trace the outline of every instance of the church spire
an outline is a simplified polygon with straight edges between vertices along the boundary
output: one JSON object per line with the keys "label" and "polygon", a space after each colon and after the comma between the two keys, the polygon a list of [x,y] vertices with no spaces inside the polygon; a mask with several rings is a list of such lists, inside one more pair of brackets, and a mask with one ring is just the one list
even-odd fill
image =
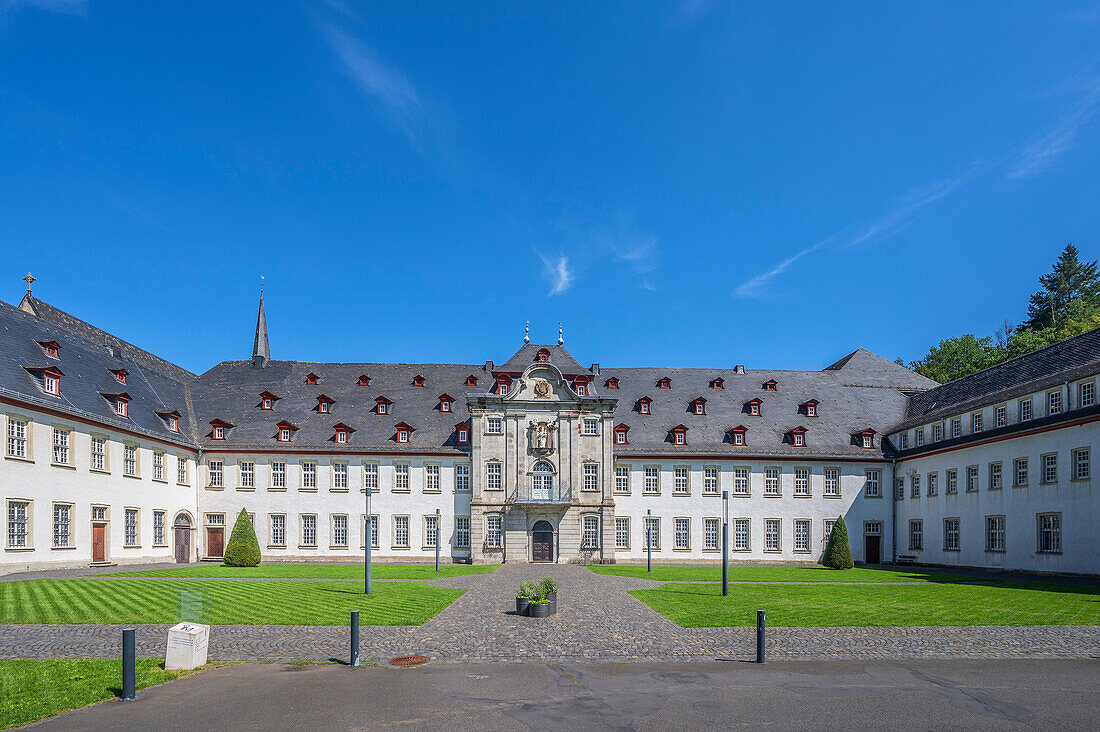
{"label": "church spire", "polygon": [[256,328],[252,358],[254,366],[263,368],[270,359],[270,352],[267,329],[263,290],[263,279],[261,276],[260,297]]}

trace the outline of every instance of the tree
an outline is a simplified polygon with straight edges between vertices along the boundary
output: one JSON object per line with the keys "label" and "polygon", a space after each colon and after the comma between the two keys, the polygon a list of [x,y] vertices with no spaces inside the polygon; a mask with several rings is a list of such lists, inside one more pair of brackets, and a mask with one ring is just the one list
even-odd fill
{"label": "tree", "polygon": [[1051,272],[1038,278],[1042,289],[1029,297],[1028,320],[1023,327],[1032,330],[1041,330],[1061,324],[1072,301],[1080,299],[1087,305],[1100,307],[1100,274],[1097,267],[1097,259],[1090,262],[1079,262],[1077,249],[1071,244],[1067,244]]}
{"label": "tree", "polygon": [[850,569],[854,567],[854,562],[849,544],[848,532],[842,516],[838,516],[829,535],[822,561],[824,566],[834,569]]}
{"label": "tree", "polygon": [[225,566],[238,567],[254,567],[260,564],[260,550],[252,522],[247,512],[242,509],[233,528],[232,533],[224,553],[223,562]]}
{"label": "tree", "polygon": [[960,337],[946,339],[930,349],[925,357],[908,365],[910,369],[924,376],[940,383],[945,383],[982,369],[1004,360],[1004,349],[998,347],[990,337],[979,338],[972,334],[967,334]]}

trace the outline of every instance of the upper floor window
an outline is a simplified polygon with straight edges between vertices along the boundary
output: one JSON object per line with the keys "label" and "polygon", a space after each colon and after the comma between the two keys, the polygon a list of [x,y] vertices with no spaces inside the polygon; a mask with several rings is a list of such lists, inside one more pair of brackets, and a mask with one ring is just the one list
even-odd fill
{"label": "upper floor window", "polygon": [[211,421],[212,429],[212,438],[215,440],[224,440],[225,438],[226,430],[233,426],[225,421],[216,419],[216,420]]}
{"label": "upper floor window", "polygon": [[490,434],[503,434],[503,418],[498,416],[491,416],[487,418],[487,432]]}
{"label": "upper floor window", "polygon": [[360,386],[369,386],[371,380],[369,376],[365,374],[359,376],[357,383]]}
{"label": "upper floor window", "polygon": [[792,439],[792,444],[796,447],[803,447],[806,443],[806,429],[800,426],[793,429],[789,433]]}
{"label": "upper floor window", "polygon": [[739,426],[729,430],[727,434],[730,434],[731,442],[736,446],[743,446],[746,444],[747,430],[744,426]]}
{"label": "upper floor window", "polygon": [[599,434],[599,420],[594,418],[585,418],[582,422],[582,434],[588,436],[595,436]]}
{"label": "upper floor window", "polygon": [[657,381],[657,387],[663,389],[667,389],[671,388],[671,379],[668,377],[663,377]]}
{"label": "upper floor window", "polygon": [[961,418],[955,418],[951,420],[951,436],[953,439],[961,436]]}
{"label": "upper floor window", "polygon": [[273,410],[275,401],[280,397],[266,391],[260,394],[261,399],[260,406],[261,410]]}
{"label": "upper floor window", "polygon": [[170,431],[175,432],[179,432],[179,418],[175,415],[168,415],[168,427]]}
{"label": "upper floor window", "polygon": [[1078,388],[1078,408],[1092,407],[1095,403],[1095,381],[1079,383]]}
{"label": "upper floor window", "polygon": [[615,377],[611,377],[606,380],[605,384],[606,388],[611,389],[619,389],[619,379]]}
{"label": "upper floor window", "polygon": [[305,383],[307,384],[314,385],[318,384],[319,377],[314,373],[310,372],[305,378]]}
{"label": "upper floor window", "polygon": [[869,428],[855,435],[861,448],[866,449],[872,449],[874,446],[874,437],[875,431]]}
{"label": "upper floor window", "polygon": [[651,404],[652,400],[647,397],[643,397],[637,401],[638,408],[639,414],[651,414]]}
{"label": "upper floor window", "polygon": [[478,381],[477,377],[473,375],[469,375],[466,379],[465,384],[467,386],[476,386]]}
{"label": "upper floor window", "polygon": [[511,389],[509,388],[510,382],[510,378],[506,377],[499,377],[497,381],[497,388],[498,394],[503,395],[507,395]]}
{"label": "upper floor window", "polygon": [[425,386],[425,379],[422,375],[418,375],[414,376],[412,382],[412,386],[417,387],[421,387]]}
{"label": "upper floor window", "polygon": [[48,340],[46,341],[37,341],[47,356],[54,358],[59,359],[59,345],[56,341]]}
{"label": "upper floor window", "polygon": [[706,415],[705,407],[706,403],[706,398],[699,397],[692,401],[690,405],[693,413],[697,415]]}
{"label": "upper floor window", "polygon": [[933,425],[933,433],[932,438],[933,442],[937,442],[942,441],[943,437],[943,423],[938,422]]}
{"label": "upper floor window", "polygon": [[1020,400],[1019,405],[1019,421],[1030,421],[1033,417],[1033,400],[1030,398]]}
{"label": "upper floor window", "polygon": [[1062,413],[1062,394],[1060,390],[1052,391],[1047,394],[1048,412],[1049,415],[1056,415]]}
{"label": "upper floor window", "polygon": [[819,401],[812,399],[800,405],[801,407],[807,417],[818,417],[818,407]]}
{"label": "upper floor window", "polygon": [[628,435],[629,425],[621,424],[614,428],[614,432],[615,444],[620,445],[628,444]]}
{"label": "upper floor window", "polygon": [[537,362],[542,363],[548,363],[550,359],[550,352],[545,348],[540,348],[537,354],[536,358]]}
{"label": "upper floor window", "polygon": [[395,425],[397,440],[400,443],[408,443],[410,440],[411,434],[413,430],[412,426],[402,422]]}
{"label": "upper floor window", "polygon": [[452,412],[452,405],[455,400],[447,394],[444,394],[439,397],[439,408],[441,412]]}
{"label": "upper floor window", "polygon": [[745,405],[750,416],[761,416],[761,410],[762,400],[758,399],[753,399],[748,402]]}
{"label": "upper floor window", "polygon": [[469,441],[469,427],[465,423],[456,424],[456,441],[460,444],[467,444]]}
{"label": "upper floor window", "polygon": [[324,395],[317,396],[318,404],[318,412],[323,414],[331,412],[331,406],[336,401]]}
{"label": "upper floor window", "polygon": [[923,427],[915,429],[915,445],[919,447],[923,446],[925,442],[925,431]]}
{"label": "upper floor window", "polygon": [[677,445],[686,445],[686,436],[687,428],[683,425],[678,425],[670,430],[673,443]]}
{"label": "upper floor window", "polygon": [[128,371],[124,369],[110,369],[116,380],[120,383],[125,384],[128,375]]}
{"label": "upper floor window", "polygon": [[716,377],[710,381],[710,388],[715,389],[724,389],[724,380],[720,377]]}
{"label": "upper floor window", "polygon": [[996,407],[994,412],[995,420],[995,427],[1004,427],[1007,423],[1007,408],[1004,404]]}
{"label": "upper floor window", "polygon": [[769,380],[763,383],[763,389],[766,391],[777,391],[777,382],[774,380]]}
{"label": "upper floor window", "polygon": [[279,441],[285,442],[289,441],[291,436],[291,432],[289,428],[280,428],[279,433]]}
{"label": "upper floor window", "polygon": [[976,412],[972,414],[972,433],[976,434],[983,431],[983,414],[980,412]]}
{"label": "upper floor window", "polygon": [[118,394],[115,398],[115,410],[117,415],[124,417],[128,417],[128,399]]}
{"label": "upper floor window", "polygon": [[574,387],[575,393],[581,396],[585,396],[589,395],[588,390],[588,385],[586,380],[581,378],[574,379]]}
{"label": "upper floor window", "polygon": [[376,412],[380,415],[385,415],[390,413],[390,406],[393,402],[384,396],[380,396],[376,398]]}

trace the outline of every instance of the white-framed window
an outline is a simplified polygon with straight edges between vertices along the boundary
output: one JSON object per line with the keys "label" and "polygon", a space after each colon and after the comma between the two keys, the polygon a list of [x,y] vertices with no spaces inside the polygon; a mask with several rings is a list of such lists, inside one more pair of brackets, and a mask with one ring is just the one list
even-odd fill
{"label": "white-framed window", "polygon": [[72,523],[72,504],[56,503],[53,506],[53,519],[52,546],[55,548],[69,548],[73,546]]}
{"label": "white-framed window", "polygon": [[765,519],[764,524],[765,528],[764,537],[764,549],[768,552],[776,552],[781,550],[781,519]]}
{"label": "white-framed window", "polygon": [[1062,413],[1062,394],[1060,390],[1048,392],[1047,399],[1048,415],[1056,415]]}
{"label": "white-framed window", "polygon": [[93,505],[91,508],[91,517],[93,521],[107,521],[108,507],[101,505]]}
{"label": "white-framed window", "polygon": [[471,470],[470,465],[464,464],[459,464],[455,466],[455,491],[469,491],[471,488]]}
{"label": "white-framed window", "polygon": [[958,471],[955,469],[948,469],[946,472],[946,494],[956,494],[958,489]]}
{"label": "white-framed window", "polygon": [[68,465],[70,456],[70,431],[54,427],[53,430],[53,462],[59,464]]}
{"label": "white-framed window", "polygon": [[971,415],[972,423],[972,433],[976,434],[983,432],[983,416],[982,412],[976,412]]}
{"label": "white-framed window", "polygon": [[914,551],[922,550],[923,546],[923,522],[919,519],[913,519],[909,521],[909,550]]}
{"label": "white-framed window", "polygon": [[959,551],[960,545],[960,520],[957,518],[946,518],[943,523],[944,529],[944,551]]}
{"label": "white-framed window", "polygon": [[406,463],[394,463],[395,478],[394,483],[394,492],[409,492],[409,486],[410,465]]}
{"label": "white-framed window", "polygon": [[583,472],[583,490],[588,491],[596,491],[600,490],[599,463],[585,463],[582,468]]}
{"label": "white-framed window", "polygon": [[1032,398],[1028,398],[1019,400],[1019,417],[1020,421],[1030,421],[1033,417],[1034,413],[1033,402]]}
{"label": "white-framed window", "polygon": [[961,436],[961,418],[955,418],[951,420],[951,436],[953,439]]}
{"label": "white-framed window", "polygon": [[439,516],[434,514],[424,515],[424,546],[430,548],[435,548],[437,540],[437,531],[439,527]]}
{"label": "white-framed window", "polygon": [[132,508],[126,508],[124,511],[124,546],[130,548],[139,546],[138,533],[138,509]]}
{"label": "white-framed window", "polygon": [[315,547],[317,544],[317,518],[316,514],[300,514],[301,532],[300,540],[303,547]]}
{"label": "white-framed window", "polygon": [[152,453],[152,467],[153,473],[152,478],[156,481],[165,481],[165,453],[154,450]]}
{"label": "white-framed window", "polygon": [[733,471],[733,495],[750,495],[749,476],[749,467],[735,467]]}
{"label": "white-framed window", "polygon": [[749,518],[735,518],[733,522],[733,547],[734,551],[750,551],[750,525],[751,523]]}
{"label": "white-framed window", "polygon": [[703,468],[703,495],[717,495],[719,492],[719,471],[717,467],[712,466],[708,466]]}
{"label": "white-framed window", "polygon": [[1002,488],[1002,464],[999,462],[994,462],[989,464],[989,481],[988,490],[997,490]]}
{"label": "white-framed window", "polygon": [[686,550],[690,549],[690,519],[685,517],[678,517],[674,519],[674,549],[681,550]]}
{"label": "white-framed window", "polygon": [[309,461],[305,461],[301,463],[302,479],[301,489],[311,491],[317,489],[317,466],[315,462]]}
{"label": "white-framed window", "polygon": [[1078,408],[1092,407],[1095,403],[1095,381],[1089,381],[1078,384]]}
{"label": "white-framed window", "polygon": [[339,491],[347,491],[349,486],[348,473],[348,463],[336,462],[332,464],[333,476],[333,489]]}
{"label": "white-framed window", "polygon": [[920,495],[920,475],[913,475],[911,478],[911,494],[910,494],[912,498],[918,498]]}
{"label": "white-framed window", "polygon": [[646,543],[645,549],[651,549],[654,551],[660,551],[660,518],[648,515],[644,517],[644,531]]}
{"label": "white-framed window", "polygon": [[1014,486],[1019,487],[1026,486],[1029,480],[1028,459],[1026,458],[1018,458],[1014,460]]}
{"label": "white-framed window", "polygon": [[877,469],[869,469],[865,471],[865,497],[872,498],[876,498],[881,497],[881,470]]}
{"label": "white-framed window", "polygon": [[1074,480],[1086,480],[1090,478],[1090,449],[1086,447],[1077,449],[1073,451],[1073,474]]}
{"label": "white-framed window", "polygon": [[166,525],[166,515],[164,511],[156,510],[153,513],[153,546],[167,546],[165,529]]}
{"label": "white-framed window", "polygon": [[106,471],[106,450],[107,440],[103,437],[92,436],[90,440],[90,469],[97,471]]}
{"label": "white-framed window", "polygon": [[932,429],[933,431],[932,436],[933,442],[939,442],[943,440],[943,426],[942,422],[938,422],[933,424]]}
{"label": "white-framed window", "polygon": [[925,431],[923,427],[915,429],[915,444],[918,448],[925,444]]}
{"label": "white-framed window", "polygon": [[765,468],[765,483],[764,494],[777,496],[781,494],[780,485],[780,471],[778,467]]}
{"label": "white-framed window", "polygon": [[909,445],[908,432],[902,432],[899,437],[899,449],[904,450],[908,449]]}
{"label": "white-framed window", "polygon": [[286,518],[284,514],[271,514],[269,517],[269,542],[271,546],[278,547],[286,547]]}
{"label": "white-framed window", "polygon": [[188,483],[188,459],[183,456],[177,456],[176,460],[177,474],[177,483],[184,485]]}
{"label": "white-framed window", "polygon": [[615,522],[615,545],[617,550],[628,550],[630,547],[630,517],[616,517]]}
{"label": "white-framed window", "polygon": [[659,485],[659,469],[655,466],[646,466],[644,469],[644,476],[643,493],[648,494],[657,494],[660,492]]}
{"label": "white-framed window", "polygon": [[220,460],[212,460],[208,462],[209,485],[214,488],[221,488],[224,484],[224,463]]}
{"label": "white-framed window", "polygon": [[673,433],[674,439],[674,444],[681,445],[686,444],[686,435],[683,430],[679,430]]}
{"label": "white-framed window", "polygon": [[123,466],[125,475],[134,477],[138,476],[138,449],[136,445],[126,444],[123,446],[124,456],[124,461]]}
{"label": "white-framed window", "polygon": [[213,439],[218,440],[224,440],[224,427],[220,426],[215,426],[213,429]]}
{"label": "white-framed window", "polygon": [[979,481],[978,466],[968,466],[967,471],[967,484],[966,488],[968,492],[979,491]]}
{"label": "white-framed window", "polygon": [[239,463],[240,487],[244,489],[253,489],[255,486],[255,463],[251,461],[243,461]]}
{"label": "white-framed window", "polygon": [[1045,484],[1056,483],[1058,478],[1057,471],[1057,453],[1049,453],[1042,456],[1042,482]]}
{"label": "white-framed window", "polygon": [[286,486],[287,464],[283,461],[273,461],[271,464],[271,488],[277,490],[285,490]]}
{"label": "white-framed window", "polygon": [[1061,528],[1061,513],[1056,513],[1037,514],[1038,526],[1038,543],[1037,552],[1042,553],[1062,553]]}
{"label": "white-framed window", "polygon": [[27,458],[28,421],[8,417],[8,426],[7,455],[11,457],[22,458]]}
{"label": "white-framed window", "polygon": [[[370,517],[369,534],[372,548],[379,548],[380,544],[379,537],[379,529],[380,523],[378,514],[375,514]],[[361,536],[365,535],[367,530],[366,517],[361,514]]]}
{"label": "white-framed window", "polygon": [[1004,404],[999,406],[995,407],[994,413],[995,421],[995,427],[1004,427],[1007,423],[1007,408]]}
{"label": "white-framed window", "polygon": [[895,495],[896,499],[903,499],[905,495],[905,489],[904,477],[896,477],[896,490]]}
{"label": "white-framed window", "polygon": [[470,516],[455,516],[455,548],[467,549],[471,546],[470,523]]}
{"label": "white-framed window", "polygon": [[595,515],[586,515],[583,517],[582,538],[582,548],[587,549],[595,549],[599,548],[599,516]]}
{"label": "white-framed window", "polygon": [[502,490],[502,463],[495,461],[491,461],[486,464],[486,490]]}
{"label": "white-framed window", "polygon": [[498,416],[491,416],[487,418],[487,434],[503,434],[503,418]]}
{"label": "white-framed window", "polygon": [[30,547],[30,531],[31,505],[29,501],[19,500],[7,500],[8,535],[7,544],[8,548],[19,549]]}
{"label": "white-framed window", "polygon": [[501,514],[488,514],[486,517],[486,530],[485,547],[492,549],[498,549],[502,547],[503,543],[503,520]]}
{"label": "white-framed window", "polygon": [[720,550],[720,520],[717,518],[703,518],[703,537],[704,541],[703,545],[703,549],[709,551]]}
{"label": "white-framed window", "polygon": [[824,468],[824,496],[837,497],[841,496],[840,479],[840,472],[839,468]]}
{"label": "white-framed window", "polygon": [[810,470],[806,468],[795,468],[794,495],[799,496],[810,496]]}
{"label": "white-framed window", "polygon": [[363,464],[364,490],[370,490],[373,492],[377,492],[379,488],[379,467],[377,463],[369,462]]}
{"label": "white-framed window", "polygon": [[582,423],[582,434],[588,436],[597,436],[599,433],[599,420],[594,418],[585,418]]}
{"label": "white-framed window", "polygon": [[806,552],[810,551],[811,533],[811,521],[808,519],[794,519],[794,552]]}
{"label": "white-framed window", "polygon": [[615,493],[629,494],[630,489],[630,472],[628,466],[616,466],[615,471]]}
{"label": "white-framed window", "polygon": [[1005,516],[986,516],[986,551],[991,552],[1005,552]]}
{"label": "white-framed window", "polygon": [[627,444],[627,433],[625,429],[617,429],[614,433],[615,440],[615,444],[622,445]]}
{"label": "white-framed window", "polygon": [[689,493],[689,468],[681,466],[674,468],[674,479],[673,494],[685,495]]}
{"label": "white-framed window", "polygon": [[934,472],[928,474],[927,479],[927,494],[929,497],[938,495],[938,473]]}

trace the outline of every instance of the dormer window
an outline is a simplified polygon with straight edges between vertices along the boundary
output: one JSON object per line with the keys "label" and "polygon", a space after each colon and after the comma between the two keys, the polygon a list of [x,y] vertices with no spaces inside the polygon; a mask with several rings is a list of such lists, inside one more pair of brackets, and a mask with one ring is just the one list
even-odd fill
{"label": "dormer window", "polygon": [[502,396],[509,394],[510,388],[511,378],[506,375],[497,376],[497,393]]}
{"label": "dormer window", "polygon": [[862,449],[874,449],[874,436],[876,433],[874,429],[868,428],[853,435],[853,436]]}
{"label": "dormer window", "polygon": [[168,429],[173,432],[178,432],[180,414],[176,411],[171,411],[169,412],[157,412],[158,415],[164,419]]}
{"label": "dormer window", "polygon": [[807,430],[803,427],[799,426],[789,431],[788,435],[790,436],[791,444],[796,447],[803,447],[806,443],[806,434]]}
{"label": "dormer window", "polygon": [[38,341],[39,345],[43,348],[45,355],[52,358],[59,359],[59,344],[55,341],[47,340],[45,341]]}
{"label": "dormer window", "polygon": [[58,368],[51,366],[26,366],[24,368],[38,379],[42,389],[47,394],[55,396],[60,396],[60,380],[63,374]]}
{"label": "dormer window", "polygon": [[213,439],[218,440],[224,440],[225,435],[224,432],[224,427],[218,426],[213,428]]}
{"label": "dormer window", "polygon": [[376,412],[380,415],[385,415],[390,413],[390,406],[392,401],[383,396],[381,396],[376,398]]}
{"label": "dormer window", "polygon": [[117,382],[122,384],[126,384],[127,382],[128,371],[124,369],[109,369],[114,376]]}
{"label": "dormer window", "polygon": [[123,417],[128,417],[128,403],[130,399],[128,396],[120,394],[118,395],[113,395],[114,408],[117,415]]}
{"label": "dormer window", "polygon": [[476,386],[478,381],[477,377],[473,375],[469,375],[466,379],[465,386]]}
{"label": "dormer window", "polygon": [[698,397],[690,403],[690,408],[692,413],[698,415],[705,415],[706,413],[705,409],[706,399],[701,397]]}
{"label": "dormer window", "polygon": [[746,446],[747,431],[746,427],[740,425],[727,431],[727,433],[730,437],[730,441],[736,446]]}
{"label": "dormer window", "polygon": [[469,425],[464,422],[456,425],[456,442],[459,444],[468,444],[470,431]]}
{"label": "dormer window", "polygon": [[671,379],[668,377],[663,377],[657,381],[657,388],[664,389],[671,389]]}
{"label": "dormer window", "polygon": [[746,410],[750,416],[756,417],[761,416],[761,410],[762,400],[755,398],[745,403]]}
{"label": "dormer window", "polygon": [[616,445],[624,445],[628,444],[628,432],[630,428],[628,425],[620,424],[614,428],[614,441]]}
{"label": "dormer window", "polygon": [[409,443],[411,434],[414,429],[413,427],[403,422],[401,422],[395,425],[397,443]]}
{"label": "dormer window", "polygon": [[455,400],[447,394],[444,394],[439,397],[439,407],[441,412],[452,412],[452,405]]}
{"label": "dormer window", "polygon": [[683,425],[678,425],[670,430],[673,444],[678,445],[686,445],[686,433],[688,428]]}
{"label": "dormer window", "polygon": [[334,426],[335,436],[335,441],[339,444],[347,444],[351,433],[355,431],[354,429],[347,425],[342,423],[339,423]]}
{"label": "dormer window", "polygon": [[360,386],[369,386],[370,382],[370,378],[367,374],[363,374],[358,378],[357,385]]}
{"label": "dormer window", "polygon": [[651,404],[652,400],[648,397],[642,397],[637,403],[639,414],[647,415],[651,413]]}
{"label": "dormer window", "polygon": [[224,440],[225,438],[227,429],[232,427],[234,425],[219,419],[215,419],[210,422],[212,429],[212,439],[217,440]]}
{"label": "dormer window", "polygon": [[819,401],[812,399],[800,405],[800,408],[807,417],[818,417],[818,407]]}
{"label": "dormer window", "polygon": [[314,385],[318,384],[319,378],[317,374],[310,372],[305,378],[305,383],[309,385]]}
{"label": "dormer window", "polygon": [[606,388],[611,389],[619,389],[619,379],[615,377],[610,377],[605,383]]}
{"label": "dormer window", "polygon": [[272,410],[274,406],[274,403],[279,397],[269,392],[265,391],[260,394],[261,398],[260,407],[263,410]]}
{"label": "dormer window", "polygon": [[766,391],[777,391],[777,382],[774,380],[769,380],[763,383],[763,389]]}
{"label": "dormer window", "polygon": [[550,352],[545,348],[540,348],[538,352],[537,351],[536,361],[540,363],[548,363],[550,360]]}
{"label": "dormer window", "polygon": [[716,377],[710,381],[710,389],[724,389],[724,380],[720,377]]}
{"label": "dormer window", "polygon": [[416,387],[421,387],[425,386],[425,381],[424,377],[418,374],[414,377],[412,381],[412,385]]}
{"label": "dormer window", "polygon": [[278,431],[276,439],[280,442],[288,442],[291,440],[292,432],[298,429],[295,425],[287,421],[282,421],[277,424]]}
{"label": "dormer window", "polygon": [[323,394],[317,397],[318,403],[318,412],[324,414],[330,413],[331,409],[331,405],[336,401]]}
{"label": "dormer window", "polygon": [[574,390],[577,395],[582,396],[589,396],[588,387],[588,380],[584,377],[574,377]]}

